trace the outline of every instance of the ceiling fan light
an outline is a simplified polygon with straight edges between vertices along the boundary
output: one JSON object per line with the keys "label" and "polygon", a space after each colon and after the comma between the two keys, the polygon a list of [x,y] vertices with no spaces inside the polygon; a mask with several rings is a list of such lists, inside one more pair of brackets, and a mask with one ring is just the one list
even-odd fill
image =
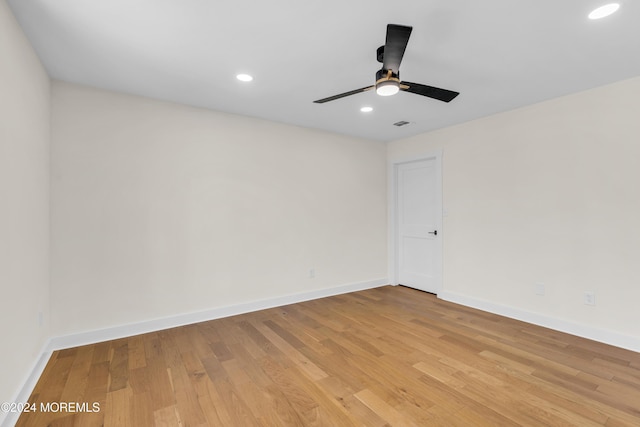
{"label": "ceiling fan light", "polygon": [[390,96],[394,95],[399,92],[399,82],[392,80],[388,80],[380,82],[376,86],[376,93],[381,96]]}

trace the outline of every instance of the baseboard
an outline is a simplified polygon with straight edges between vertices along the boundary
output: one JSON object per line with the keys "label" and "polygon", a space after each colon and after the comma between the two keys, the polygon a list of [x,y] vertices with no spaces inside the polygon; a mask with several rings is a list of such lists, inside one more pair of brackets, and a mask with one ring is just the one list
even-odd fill
{"label": "baseboard", "polygon": [[523,310],[458,293],[446,291],[442,291],[438,293],[438,297],[444,300],[485,311],[566,333],[622,348],[637,352],[640,352],[640,338],[619,333],[614,331],[592,327],[587,325],[556,318],[539,313]]}
{"label": "baseboard", "polygon": [[51,351],[121,338],[206,321],[266,309],[330,296],[363,290],[383,286],[389,282],[386,278],[343,285],[335,287],[292,294],[254,301],[192,313],[181,314],[169,317],[123,325],[102,329],[55,337],[51,339],[47,350]]}
{"label": "baseboard", "polygon": [[[35,362],[25,380],[21,388],[10,402],[21,403],[28,402],[29,398],[48,362],[52,353],[49,349],[50,341],[47,341],[43,347],[39,357]],[[7,413],[0,411],[0,426],[5,427],[13,427],[18,420],[20,413],[12,412]]]}

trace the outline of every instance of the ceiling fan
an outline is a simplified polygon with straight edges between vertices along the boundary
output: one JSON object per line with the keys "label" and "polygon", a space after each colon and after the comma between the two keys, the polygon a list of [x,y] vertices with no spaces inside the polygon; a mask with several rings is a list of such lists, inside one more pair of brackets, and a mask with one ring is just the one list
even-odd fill
{"label": "ceiling fan", "polygon": [[449,102],[455,98],[460,93],[453,91],[406,81],[400,81],[399,76],[399,67],[403,57],[413,27],[392,24],[388,24],[387,28],[386,41],[385,45],[377,48],[377,60],[383,64],[382,68],[376,74],[376,81],[374,85],[354,90],[314,101],[314,103],[323,103],[375,89],[377,94],[383,96],[390,96],[395,94],[401,90],[439,100],[445,102]]}

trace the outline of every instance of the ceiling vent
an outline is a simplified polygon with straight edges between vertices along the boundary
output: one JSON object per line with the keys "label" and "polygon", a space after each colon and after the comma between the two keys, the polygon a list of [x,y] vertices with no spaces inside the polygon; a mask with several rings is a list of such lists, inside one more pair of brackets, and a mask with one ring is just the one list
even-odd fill
{"label": "ceiling vent", "polygon": [[404,121],[399,121],[395,123],[392,125],[399,127],[405,126],[410,124],[410,122]]}

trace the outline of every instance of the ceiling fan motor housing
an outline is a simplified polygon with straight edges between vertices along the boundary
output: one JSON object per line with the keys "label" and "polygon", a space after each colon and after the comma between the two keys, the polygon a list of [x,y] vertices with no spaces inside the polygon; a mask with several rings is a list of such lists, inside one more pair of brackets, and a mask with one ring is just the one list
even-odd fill
{"label": "ceiling fan motor housing", "polygon": [[399,91],[400,87],[399,73],[395,73],[391,70],[380,69],[376,74],[376,79],[375,88],[378,95],[384,96],[388,96],[393,95]]}
{"label": "ceiling fan motor housing", "polygon": [[390,70],[381,69],[376,72],[376,84],[381,82],[390,80],[395,81],[400,81],[399,76],[399,72],[395,73],[391,70]]}

